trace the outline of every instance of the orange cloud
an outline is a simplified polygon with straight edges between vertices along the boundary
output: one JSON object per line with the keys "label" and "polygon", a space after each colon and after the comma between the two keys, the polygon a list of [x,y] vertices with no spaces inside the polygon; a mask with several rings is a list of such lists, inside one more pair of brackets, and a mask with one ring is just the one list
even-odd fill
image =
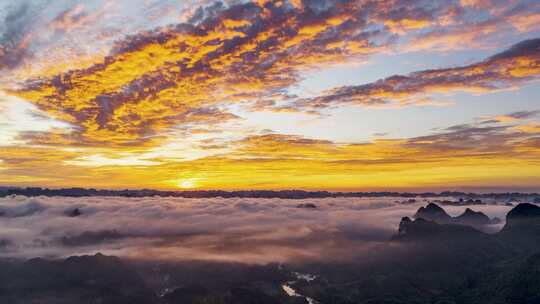
{"label": "orange cloud", "polygon": [[402,48],[406,51],[437,50],[444,51],[463,49],[469,47],[486,48],[486,38],[499,32],[502,23],[498,20],[488,20],[486,21],[479,22],[466,26],[461,26],[454,28],[449,28],[445,27],[427,32],[414,37],[410,41],[407,45]]}
{"label": "orange cloud", "polygon": [[[364,56],[381,51],[391,42],[391,33],[372,30],[373,22],[379,22],[386,16],[390,23],[406,29],[419,29],[448,10],[445,5],[427,11],[421,6],[411,6],[405,11],[388,3],[378,2],[368,5],[351,0],[328,5],[314,3],[271,1],[243,3],[230,6],[210,6],[202,8],[190,18],[191,24],[180,24],[137,34],[117,43],[110,55],[89,66],[53,75],[47,74],[27,79],[23,86],[10,92],[32,102],[55,118],[68,122],[78,127],[78,136],[82,141],[121,144],[145,139],[176,125],[190,122],[191,113],[240,101],[264,99],[286,89],[299,80],[299,73],[303,70],[344,61],[353,57]],[[82,26],[96,18],[84,13],[80,5],[58,17],[54,24],[60,28]]]}
{"label": "orange cloud", "polygon": [[521,132],[535,134],[539,134],[540,132],[540,124],[526,124],[528,125],[515,126],[513,129]]}
{"label": "orange cloud", "polygon": [[457,125],[430,135],[411,138],[376,140],[364,143],[338,143],[292,135],[274,134],[251,136],[227,143],[233,150],[225,154],[173,162],[134,147],[121,151],[104,148],[69,149],[59,150],[52,147],[9,147],[0,151],[3,169],[0,173],[0,181],[12,184],[38,184],[50,186],[84,186],[121,188],[126,186],[175,189],[182,180],[197,180],[196,187],[204,189],[236,189],[240,188],[269,189],[291,188],[347,190],[362,189],[380,189],[385,187],[406,188],[461,185],[471,184],[485,186],[519,183],[530,186],[540,183],[539,169],[540,145],[538,139],[540,128],[527,124],[520,126],[486,126],[481,123],[477,125]]}
{"label": "orange cloud", "polygon": [[53,30],[58,31],[70,31],[77,28],[81,27],[88,26],[96,22],[103,15],[103,11],[97,11],[90,13],[85,12],[85,8],[84,4],[78,4],[73,7],[65,11],[56,17],[49,25]]}
{"label": "orange cloud", "polygon": [[479,93],[490,92],[508,88],[537,79],[540,75],[540,39],[533,39],[521,42],[508,49],[481,62],[465,66],[450,68],[419,71],[406,75],[397,75],[371,83],[365,85],[340,87],[332,89],[320,96],[296,101],[292,106],[296,108],[318,109],[341,104],[354,104],[368,106],[372,106],[392,104],[425,104],[430,94],[460,91]]}
{"label": "orange cloud", "polygon": [[481,117],[482,124],[483,123],[510,123],[518,121],[526,120],[531,119],[535,117],[539,114],[540,114],[540,111],[536,110],[538,111],[519,111],[504,115],[488,116]]}

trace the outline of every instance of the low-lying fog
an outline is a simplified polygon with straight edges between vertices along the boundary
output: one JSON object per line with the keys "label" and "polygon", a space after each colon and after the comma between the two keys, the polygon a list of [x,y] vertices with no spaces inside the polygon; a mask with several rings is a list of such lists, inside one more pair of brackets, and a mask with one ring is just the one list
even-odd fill
{"label": "low-lying fog", "polygon": [[[427,200],[421,199],[414,203],[402,204],[403,198],[338,198],[295,200],[269,199],[212,198],[206,199],[94,197],[82,198],[46,197],[29,198],[17,196],[0,198],[0,256],[26,258],[39,257],[59,257],[100,252],[106,254],[145,259],[230,261],[248,263],[288,262],[301,261],[338,261],[353,258],[386,241],[395,233],[402,216],[412,216],[418,208],[427,204]],[[501,205],[476,205],[469,207],[476,211],[481,211],[490,217],[498,217],[504,220],[506,214],[512,207]],[[463,212],[466,206],[443,206],[450,215],[455,216]],[[494,232],[503,224],[492,228]]]}

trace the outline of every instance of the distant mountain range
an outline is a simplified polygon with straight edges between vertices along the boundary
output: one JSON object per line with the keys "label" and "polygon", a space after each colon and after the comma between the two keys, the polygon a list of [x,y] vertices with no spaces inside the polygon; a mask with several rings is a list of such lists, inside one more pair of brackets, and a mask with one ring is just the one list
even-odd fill
{"label": "distant mountain range", "polygon": [[[440,192],[423,192],[419,193],[405,192],[340,192],[318,191],[290,190],[256,190],[234,191],[210,190],[188,191],[167,191],[147,189],[131,190],[106,190],[79,188],[72,188],[52,189],[36,187],[19,188],[17,187],[0,187],[0,197],[13,195],[34,196],[54,196],[77,197],[107,196],[130,197],[152,197],[150,196],[165,197],[204,198],[215,197],[234,198],[232,197],[249,198],[272,198],[295,199],[318,198],[347,197],[395,197],[412,198],[421,197],[428,198],[439,197],[443,198],[450,197],[456,197],[460,198],[457,202],[444,200],[440,204],[467,205],[482,204],[481,198],[491,198],[509,201],[510,200],[520,201],[527,200],[534,201],[540,203],[540,194],[536,193],[521,193],[517,192],[499,193],[472,193],[448,191]],[[403,203],[412,203],[416,202],[413,198],[409,201]]]}

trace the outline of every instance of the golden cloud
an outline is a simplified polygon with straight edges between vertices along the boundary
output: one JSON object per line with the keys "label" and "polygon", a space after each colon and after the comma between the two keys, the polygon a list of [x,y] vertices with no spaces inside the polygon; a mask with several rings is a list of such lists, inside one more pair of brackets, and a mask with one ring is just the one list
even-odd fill
{"label": "golden cloud", "polygon": [[393,104],[406,104],[425,103],[430,94],[445,94],[457,91],[462,91],[476,93],[484,93],[507,89],[520,84],[538,79],[540,75],[540,39],[533,39],[520,42],[512,47],[485,60],[474,64],[452,68],[427,70],[415,72],[408,75],[397,75],[371,83],[363,85],[338,87],[328,91],[323,95],[312,98],[298,100],[292,106],[296,108],[318,109],[343,104],[352,104],[370,106]]}
{"label": "golden cloud", "polygon": [[[227,5],[214,5],[201,8],[190,18],[190,22],[143,32],[117,42],[109,56],[93,58],[79,68],[52,75],[48,72],[27,79],[21,88],[11,89],[11,93],[30,101],[55,118],[77,126],[77,136],[81,141],[110,143],[119,145],[130,142],[143,141],[153,135],[176,125],[190,122],[193,113],[240,101],[257,101],[277,95],[299,81],[299,73],[304,70],[344,61],[353,57],[363,57],[385,49],[392,41],[395,32],[421,29],[449,14],[455,14],[455,6],[438,5],[426,10],[425,5],[405,5],[398,1],[390,2],[350,0],[337,2],[328,0],[323,2],[283,1],[259,1]],[[86,13],[83,6],[76,6],[57,17],[50,25],[57,29],[67,30],[94,22],[100,13]],[[277,111],[295,111],[290,107],[275,107]],[[375,30],[382,24],[385,30]]]}
{"label": "golden cloud", "polygon": [[538,126],[524,125],[501,125],[489,126],[479,125],[457,125],[427,136],[397,139],[377,139],[370,142],[353,144],[313,139],[293,135],[271,134],[252,136],[228,144],[234,149],[226,154],[215,155],[177,162],[146,154],[146,150],[126,149],[121,152],[95,148],[58,150],[53,148],[11,147],[0,152],[0,159],[4,160],[0,174],[0,182],[31,184],[37,182],[50,186],[64,186],[67,181],[62,177],[70,175],[69,185],[120,188],[130,184],[135,187],[176,188],[179,180],[197,180],[197,187],[204,189],[270,188],[275,189],[290,187],[317,189],[379,189],[389,185],[406,188],[439,185],[480,184],[484,186],[517,182],[531,185],[538,182],[540,151]]}
{"label": "golden cloud", "polygon": [[[110,56],[87,68],[73,70],[50,77],[39,77],[27,80],[24,88],[10,92],[30,101],[54,117],[79,127],[80,139],[91,142],[100,141],[118,144],[140,140],[177,124],[190,122],[194,112],[200,113],[219,104],[233,102],[266,95],[287,87],[296,82],[298,69],[338,61],[351,56],[368,54],[380,48],[382,44],[375,42],[377,35],[361,28],[366,21],[358,16],[359,7],[357,1],[346,1],[319,12],[314,8],[304,7],[298,10],[298,5],[284,5],[279,2],[267,2],[259,6],[253,3],[239,4],[218,12],[200,21],[197,25],[181,24],[135,35],[117,44]],[[76,20],[85,21],[79,11],[65,13],[63,20],[72,23]],[[348,41],[348,45],[327,47],[338,41]]]}

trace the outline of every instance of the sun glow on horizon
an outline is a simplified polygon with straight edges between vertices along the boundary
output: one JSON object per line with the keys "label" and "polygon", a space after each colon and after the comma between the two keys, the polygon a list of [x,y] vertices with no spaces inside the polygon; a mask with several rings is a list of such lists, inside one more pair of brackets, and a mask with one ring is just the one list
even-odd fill
{"label": "sun glow on horizon", "polygon": [[197,179],[195,178],[186,178],[188,179],[183,179],[178,181],[177,185],[179,188],[186,189],[190,189],[197,188]]}

